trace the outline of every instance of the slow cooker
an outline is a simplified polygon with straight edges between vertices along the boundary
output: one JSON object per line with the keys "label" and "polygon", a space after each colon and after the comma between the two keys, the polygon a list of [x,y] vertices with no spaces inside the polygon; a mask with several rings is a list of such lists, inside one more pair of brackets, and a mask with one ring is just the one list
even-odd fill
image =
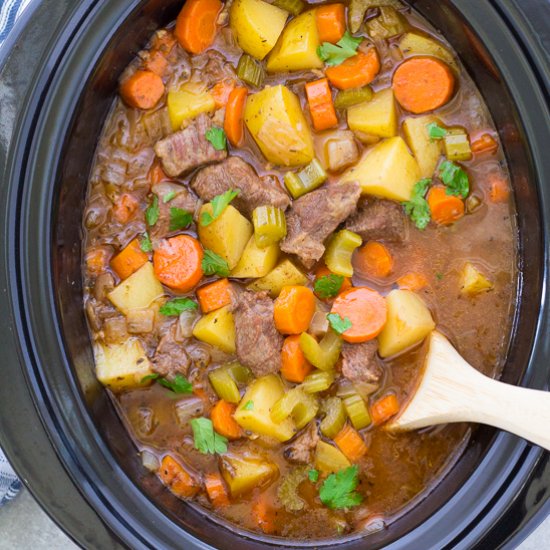
{"label": "slow cooker", "polygon": [[[82,307],[80,228],[86,183],[98,135],[117,88],[119,74],[156,28],[175,18],[182,0],[35,0],[24,15],[0,58],[0,313],[0,442],[21,478],[44,509],[80,545],[87,548],[207,548],[334,547],[336,542],[302,543],[253,535],[205,514],[199,508],[176,499],[142,468],[139,458],[109,399],[94,378],[92,354]],[[520,270],[517,311],[503,381],[546,390],[550,380],[550,298],[548,292],[550,217],[550,72],[548,64],[550,4],[544,0],[409,0],[453,45],[476,82],[495,120],[510,166],[517,208]],[[550,513],[550,454],[509,434],[479,426],[455,467],[424,499],[386,529],[363,537],[357,533],[337,542],[342,550],[361,548],[421,549],[514,547]]]}

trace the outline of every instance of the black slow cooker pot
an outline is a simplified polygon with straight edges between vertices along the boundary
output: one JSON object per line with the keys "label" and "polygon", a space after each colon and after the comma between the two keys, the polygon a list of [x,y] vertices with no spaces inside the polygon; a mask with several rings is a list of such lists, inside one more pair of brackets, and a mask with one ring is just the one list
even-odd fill
{"label": "black slow cooker pot", "polygon": [[[313,546],[251,535],[204,515],[200,509],[177,500],[141,467],[139,457],[104,391],[95,380],[90,344],[82,309],[80,225],[88,173],[102,124],[116,91],[118,75],[157,27],[175,18],[182,0],[35,0],[12,36],[7,56],[0,60],[0,218],[2,226],[0,249],[0,442],[22,479],[46,511],[78,543],[87,548],[253,548]],[[451,41],[483,94],[501,136],[511,171],[518,214],[519,256],[518,306],[503,380],[546,390],[550,379],[550,300],[548,289],[550,214],[550,157],[549,70],[544,51],[550,28],[550,4],[543,0],[414,0],[409,2]],[[548,453],[506,433],[480,427],[451,473],[421,502],[386,529],[362,539],[357,534],[341,540],[340,549],[388,547],[394,549],[491,548],[516,546],[550,511],[550,465]],[[335,542],[328,541],[315,547],[333,547]]]}

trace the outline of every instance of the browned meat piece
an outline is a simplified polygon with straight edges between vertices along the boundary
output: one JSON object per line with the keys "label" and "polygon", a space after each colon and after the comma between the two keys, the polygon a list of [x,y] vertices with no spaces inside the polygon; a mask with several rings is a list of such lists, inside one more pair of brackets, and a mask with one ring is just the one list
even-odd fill
{"label": "browned meat piece", "polygon": [[259,206],[269,205],[286,209],[290,203],[289,197],[275,182],[271,176],[260,178],[255,172],[253,168],[239,157],[231,157],[221,163],[207,167],[199,171],[191,183],[192,187],[202,200],[208,201],[230,189],[239,189],[240,193],[232,203],[239,211],[250,216],[255,208]]}
{"label": "browned meat piece", "polygon": [[284,252],[296,254],[307,268],[311,268],[315,262],[321,258],[325,250],[324,241],[344,220],[354,212],[361,191],[358,183],[331,184],[303,196],[294,202],[287,216],[287,235],[281,244],[281,248]]}
{"label": "browned meat piece", "polygon": [[192,57],[192,64],[196,74],[200,76],[200,82],[204,83],[208,89],[217,83],[224,80],[236,80],[236,73],[232,64],[220,53],[213,50],[208,50],[207,52]]}
{"label": "browned meat piece", "polygon": [[235,291],[233,295],[233,308],[235,329],[237,357],[242,364],[249,367],[257,378],[261,376],[279,371],[281,367],[281,351],[283,343],[283,336],[276,330],[273,316],[274,312],[273,302],[265,292],[257,293],[246,291]]}
{"label": "browned meat piece", "polygon": [[186,376],[190,365],[190,360],[183,346],[176,341],[176,322],[173,322],[171,327],[160,340],[152,360],[153,370],[164,378],[173,379],[178,373]]}
{"label": "browned meat piece", "polygon": [[284,451],[284,457],[290,462],[307,464],[311,462],[311,455],[319,440],[317,426],[315,422],[311,422],[300,435],[297,436],[296,439],[289,444]]}
{"label": "browned meat piece", "polygon": [[358,344],[352,344],[345,342],[342,348],[342,374],[352,382],[363,382],[371,384],[377,384],[383,375],[383,371],[379,363],[377,354],[378,346],[377,340],[372,340]]}
{"label": "browned meat piece", "polygon": [[365,241],[370,240],[383,240],[393,242],[401,242],[406,239],[407,220],[402,206],[395,202],[388,200],[370,200],[362,202],[356,214],[349,218],[345,228],[360,235]]}
{"label": "browned meat piece", "polygon": [[[187,188],[179,184],[172,182],[165,181],[153,185],[152,192],[158,197],[159,217],[155,225],[150,228],[149,232],[154,247],[156,247],[159,241],[167,236],[170,232],[170,214],[171,208],[177,208],[185,210],[189,212],[194,216],[198,201],[194,194],[190,192]],[[174,197],[168,202],[164,203],[164,198],[175,193]]]}
{"label": "browned meat piece", "polygon": [[177,177],[204,164],[220,161],[228,157],[225,149],[218,152],[206,138],[206,133],[213,125],[209,116],[203,114],[196,118],[188,127],[157,142],[154,147],[156,155],[161,159],[163,169],[169,177]]}

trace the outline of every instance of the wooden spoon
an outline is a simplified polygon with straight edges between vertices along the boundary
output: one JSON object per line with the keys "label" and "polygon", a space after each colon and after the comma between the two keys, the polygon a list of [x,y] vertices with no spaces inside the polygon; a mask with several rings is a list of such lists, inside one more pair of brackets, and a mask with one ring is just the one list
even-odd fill
{"label": "wooden spoon", "polygon": [[415,393],[397,416],[386,424],[385,429],[389,431],[406,431],[443,423],[464,422],[475,422],[494,426],[518,435],[550,451],[550,392],[522,388],[494,380],[482,374],[465,361],[441,333],[434,330],[429,338],[429,348],[425,361],[423,374]]}

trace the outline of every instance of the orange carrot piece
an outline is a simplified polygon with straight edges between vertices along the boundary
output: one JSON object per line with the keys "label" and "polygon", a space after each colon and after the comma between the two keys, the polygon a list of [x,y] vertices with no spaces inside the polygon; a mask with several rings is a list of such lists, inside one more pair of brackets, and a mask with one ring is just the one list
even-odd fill
{"label": "orange carrot piece", "polygon": [[371,417],[375,425],[378,425],[386,421],[399,412],[399,404],[395,394],[388,394],[375,402],[371,407]]}
{"label": "orange carrot piece", "polygon": [[161,164],[156,160],[152,165],[150,169],[148,174],[148,178],[152,185],[155,185],[169,179],[163,170]]}
{"label": "orange carrot piece", "polygon": [[299,343],[300,339],[300,335],[292,335],[285,338],[282,349],[281,356],[282,365],[281,372],[282,376],[287,380],[291,382],[299,383],[303,382],[305,378],[311,371],[313,367],[306,359],[302,351]]}
{"label": "orange carrot piece", "polygon": [[[329,276],[329,275],[333,274],[325,265],[321,265],[316,269],[315,274],[315,279],[317,280],[325,276]],[[344,279],[339,292],[343,292],[353,287],[350,277],[344,277]]]}
{"label": "orange carrot piece", "polygon": [[350,461],[355,462],[361,458],[366,454],[368,449],[365,442],[361,436],[353,427],[348,424],[346,424],[334,438],[334,441],[338,447],[342,452]]}
{"label": "orange carrot piece", "polygon": [[230,503],[228,492],[225,486],[222,478],[219,473],[211,473],[205,475],[204,484],[205,482],[205,488],[209,499],[213,506],[217,508],[228,506]]}
{"label": "orange carrot piece", "polygon": [[403,62],[394,73],[392,85],[396,99],[403,108],[413,113],[418,114],[434,110],[446,104],[452,96],[455,88],[455,78],[452,71],[447,64],[438,59],[430,57],[413,57]]}
{"label": "orange carrot piece", "polygon": [[167,454],[162,460],[160,469],[158,474],[162,482],[177,496],[182,498],[195,496],[198,492],[200,487],[193,478],[174,458]]}
{"label": "orange carrot piece", "polygon": [[221,279],[197,289],[196,293],[202,312],[205,313],[219,309],[231,303],[231,283],[226,279]]}
{"label": "orange carrot piece", "polygon": [[119,277],[123,280],[130,276],[145,264],[148,260],[148,255],[141,250],[138,239],[134,239],[119,253],[111,259],[110,263],[111,267]]}
{"label": "orange carrot piece", "polygon": [[203,250],[198,240],[188,235],[180,235],[167,239],[163,240],[155,251],[153,257],[154,268],[156,275],[160,282],[173,289],[183,292],[189,292],[195,287],[203,276],[203,272],[201,264],[203,257]]}
{"label": "orange carrot piece", "polygon": [[126,193],[124,193],[117,199],[113,207],[113,215],[118,222],[123,224],[127,223],[138,209],[139,203],[137,199],[133,195]]}
{"label": "orange carrot piece", "polygon": [[218,16],[224,6],[220,0],[187,0],[184,5],[177,18],[175,32],[176,37],[181,46],[190,53],[197,54],[201,53],[213,44],[217,30],[217,22]]}
{"label": "orange carrot piece", "polygon": [[244,112],[248,90],[244,87],[236,87],[229,95],[226,108],[224,123],[224,130],[229,141],[234,147],[238,147],[241,145],[244,138]]}
{"label": "orange carrot piece", "polygon": [[333,102],[332,94],[327,79],[325,78],[312,82],[305,84],[305,89],[314,129],[320,131],[328,129],[337,126],[338,120]]}
{"label": "orange carrot piece", "polygon": [[493,203],[505,203],[509,200],[510,190],[508,184],[506,180],[500,177],[495,176],[491,179],[489,187],[489,200]]}
{"label": "orange carrot piece", "polygon": [[433,186],[428,193],[427,198],[431,213],[431,217],[434,222],[441,225],[449,225],[459,220],[464,216],[465,208],[464,202],[460,197],[453,195],[448,195],[444,186]]}
{"label": "orange carrot piece", "polygon": [[276,511],[271,502],[269,502],[267,495],[264,494],[260,495],[254,503],[252,507],[252,516],[257,525],[260,527],[265,534],[273,534],[276,529],[275,519],[276,517]]}
{"label": "orange carrot piece", "polygon": [[319,36],[319,40],[322,44],[324,42],[336,43],[343,37],[346,28],[345,15],[345,8],[343,4],[338,3],[336,4],[331,4],[318,7],[316,11],[316,20]]}
{"label": "orange carrot piece", "polygon": [[359,52],[354,56],[349,58],[339,65],[333,67],[329,67],[324,71],[327,77],[333,86],[342,90],[361,87],[366,85],[373,81],[380,69],[380,63],[376,49],[372,47],[365,53]]}
{"label": "orange carrot piece", "polygon": [[342,337],[345,341],[352,343],[359,343],[374,339],[383,329],[387,319],[387,307],[385,299],[377,292],[367,287],[355,287],[338,295],[333,304],[331,312],[339,314],[342,319],[348,318],[352,325],[350,328],[343,332]]}
{"label": "orange carrot piece", "polygon": [[366,275],[376,278],[385,278],[391,273],[393,266],[393,258],[386,246],[376,241],[369,241],[357,251],[354,261],[358,269]]}
{"label": "orange carrot piece", "polygon": [[242,437],[243,433],[242,429],[236,421],[234,420],[233,415],[236,409],[236,406],[224,400],[219,400],[211,410],[211,418],[215,431],[221,435],[229,439],[237,439]]}
{"label": "orange carrot piece", "polygon": [[480,136],[471,143],[471,149],[474,154],[483,154],[481,153],[494,154],[498,149],[498,143],[490,134],[486,133]]}
{"label": "orange carrot piece", "polygon": [[120,94],[125,103],[131,107],[147,110],[154,108],[163,96],[165,89],[164,84],[160,76],[149,70],[139,70],[120,84]]}
{"label": "orange carrot piece", "polygon": [[406,290],[417,291],[422,289],[427,286],[428,282],[426,277],[420,273],[414,272],[410,272],[398,278],[397,283],[400,289]]}
{"label": "orange carrot piece", "polygon": [[109,263],[111,252],[105,248],[97,248],[91,249],[86,253],[85,260],[86,265],[88,273],[95,276],[99,275],[105,272]]}
{"label": "orange carrot piece", "polygon": [[277,330],[283,334],[300,334],[308,329],[311,320],[315,311],[315,298],[312,290],[304,286],[296,285],[284,286],[279,296],[275,301],[274,308],[274,319]]}
{"label": "orange carrot piece", "polygon": [[216,109],[219,109],[225,107],[228,101],[230,94],[234,90],[235,86],[235,81],[231,80],[224,80],[214,85],[211,91],[211,94],[213,98],[215,103]]}
{"label": "orange carrot piece", "polygon": [[154,73],[160,77],[164,76],[165,72],[168,67],[168,62],[165,57],[161,52],[157,51],[150,51],[148,56],[143,65],[144,69]]}

